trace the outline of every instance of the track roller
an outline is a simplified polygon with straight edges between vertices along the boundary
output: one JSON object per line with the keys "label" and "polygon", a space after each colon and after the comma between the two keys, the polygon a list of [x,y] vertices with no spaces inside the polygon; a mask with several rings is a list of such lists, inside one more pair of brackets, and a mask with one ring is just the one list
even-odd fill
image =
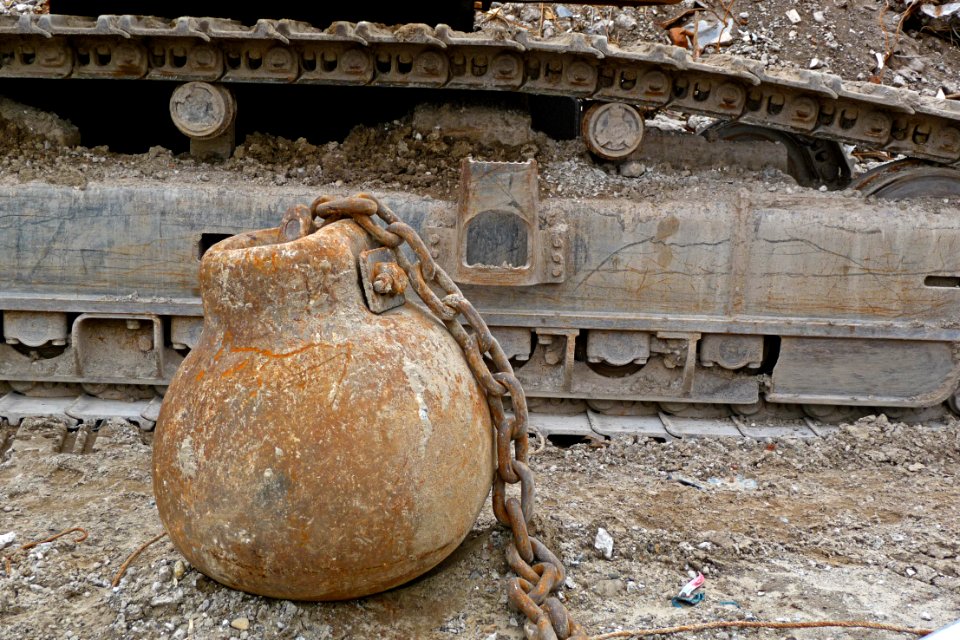
{"label": "track roller", "polygon": [[842,190],[850,184],[851,176],[850,165],[840,144],[829,140],[815,139],[800,135],[736,122],[719,122],[705,129],[701,134],[710,140],[751,141],[768,141],[782,144],[786,149],[788,157],[788,171],[800,186],[818,188],[824,186],[829,190]]}
{"label": "track roller", "polygon": [[883,199],[897,200],[919,198],[960,198],[960,170],[937,164],[914,159],[904,159],[881,165],[860,176],[851,186],[867,195]]}

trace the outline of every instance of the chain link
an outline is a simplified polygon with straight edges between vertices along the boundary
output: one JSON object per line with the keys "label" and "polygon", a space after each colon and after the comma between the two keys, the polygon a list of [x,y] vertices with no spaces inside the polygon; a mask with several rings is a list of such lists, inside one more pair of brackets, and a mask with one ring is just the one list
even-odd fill
{"label": "chain link", "polygon": [[[563,585],[566,573],[563,564],[540,540],[530,534],[529,524],[534,514],[535,486],[533,473],[528,464],[529,445],[527,404],[524,392],[507,357],[481,316],[448,275],[436,264],[426,245],[414,229],[373,196],[361,194],[354,197],[335,199],[324,196],[316,199],[310,208],[310,217],[322,219],[318,229],[344,218],[352,219],[380,244],[392,250],[397,263],[409,277],[410,285],[424,303],[443,323],[460,346],[475,377],[485,393],[496,433],[497,470],[493,484],[492,501],[495,518],[510,529],[512,536],[506,547],[506,560],[517,577],[510,579],[508,594],[509,602],[526,616],[534,629],[531,636],[536,640],[583,640],[587,637],[581,626],[573,622],[564,606],[554,594]],[[287,215],[280,239],[302,227],[303,211],[297,210]],[[513,417],[507,416],[502,403],[506,394],[512,398]],[[519,485],[519,498],[507,496],[507,485]],[[413,262],[402,250],[403,245],[408,246],[416,258]],[[380,218],[386,226],[376,223],[374,216]],[[461,320],[472,330],[468,332]]]}

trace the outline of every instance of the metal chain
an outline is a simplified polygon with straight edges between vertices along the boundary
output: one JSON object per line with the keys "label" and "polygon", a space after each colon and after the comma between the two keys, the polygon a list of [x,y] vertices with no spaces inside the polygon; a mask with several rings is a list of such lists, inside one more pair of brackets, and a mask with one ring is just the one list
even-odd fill
{"label": "metal chain", "polygon": [[[506,355],[480,315],[448,275],[437,265],[424,242],[413,228],[400,220],[398,216],[373,196],[361,194],[355,197],[336,199],[320,196],[310,207],[308,220],[302,207],[290,211],[281,226],[281,238],[291,239],[309,231],[313,217],[323,219],[318,229],[339,219],[350,218],[380,244],[391,249],[417,295],[442,322],[461,347],[475,377],[484,390],[496,432],[497,471],[493,484],[492,501],[495,518],[511,530],[512,536],[506,547],[507,562],[516,575],[507,588],[510,603],[524,614],[535,628],[530,636],[536,640],[585,640],[587,636],[581,626],[573,621],[561,601],[554,595],[565,581],[565,568],[556,555],[530,533],[529,525],[534,513],[535,490],[533,473],[528,464],[528,410],[524,392]],[[508,394],[513,401],[513,418],[506,415],[502,398]],[[507,485],[519,485],[519,498],[507,495]],[[402,250],[405,243],[417,259],[412,262]],[[384,221],[385,227],[374,221],[374,215]],[[473,330],[468,333],[461,320]]]}

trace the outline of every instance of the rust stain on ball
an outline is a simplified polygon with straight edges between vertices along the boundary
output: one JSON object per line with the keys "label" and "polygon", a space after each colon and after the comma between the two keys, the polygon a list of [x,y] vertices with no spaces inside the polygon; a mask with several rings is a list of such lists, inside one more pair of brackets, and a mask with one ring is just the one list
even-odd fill
{"label": "rust stain on ball", "polygon": [[440,323],[410,304],[378,316],[367,310],[359,284],[357,257],[371,242],[356,224],[344,220],[293,242],[277,243],[275,229],[244,234],[219,243],[205,255],[200,269],[205,322],[202,338],[171,382],[158,422],[153,461],[154,487],[160,516],[178,550],[199,570],[227,586],[271,597],[305,600],[332,600],[354,598],[389,589],[424,573],[451,553],[471,529],[488,492],[493,475],[493,434],[486,402],[457,345]]}

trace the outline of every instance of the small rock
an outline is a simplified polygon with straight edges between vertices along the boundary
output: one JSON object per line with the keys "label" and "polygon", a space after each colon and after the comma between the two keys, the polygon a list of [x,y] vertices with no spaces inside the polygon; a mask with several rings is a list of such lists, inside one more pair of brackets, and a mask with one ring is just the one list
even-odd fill
{"label": "small rock", "polygon": [[943,589],[960,590],[960,578],[952,576],[941,575],[934,578],[931,582],[933,585]]}
{"label": "small rock", "polygon": [[925,611],[920,613],[920,618],[925,621],[930,621],[933,619],[932,615],[928,612]]}
{"label": "small rock", "polygon": [[926,565],[917,565],[915,568],[916,571],[915,578],[923,582],[930,583],[938,576],[937,571]]}
{"label": "small rock", "polygon": [[914,473],[919,472],[927,467],[922,463],[917,462],[911,464],[907,466],[907,470]]}
{"label": "small rock", "polygon": [[614,20],[614,24],[618,27],[625,30],[632,30],[636,28],[638,24],[636,19],[626,12],[620,12]]}
{"label": "small rock", "polygon": [[186,567],[183,561],[177,560],[173,567],[173,577],[177,580],[182,579],[186,572]]}
{"label": "small rock", "polygon": [[824,23],[825,21],[825,15],[823,11],[816,11],[813,13],[813,17],[816,23]]}
{"label": "small rock", "polygon": [[594,546],[601,554],[606,559],[611,559],[613,551],[614,541],[611,535],[603,528],[599,528],[595,538]]}
{"label": "small rock", "polygon": [[625,591],[626,587],[624,581],[617,579],[609,579],[599,581],[592,586],[592,591],[598,595],[605,597],[613,597]]}
{"label": "small rock", "polygon": [[245,617],[236,618],[230,622],[230,626],[236,629],[241,631],[245,631],[249,629],[250,625],[249,619]]}
{"label": "small rock", "polygon": [[786,12],[786,16],[787,16],[791,23],[796,24],[800,23],[801,19],[800,15],[796,9],[791,9]]}
{"label": "small rock", "polygon": [[629,178],[638,178],[642,176],[646,173],[646,167],[641,163],[637,161],[628,161],[620,165],[619,170],[621,176]]}
{"label": "small rock", "polygon": [[176,590],[163,594],[155,596],[150,602],[150,607],[156,607],[171,606],[179,604],[183,600],[184,594],[182,589],[176,589]]}
{"label": "small rock", "polygon": [[810,69],[818,69],[823,67],[824,65],[823,61],[816,57],[811,59],[809,66]]}

